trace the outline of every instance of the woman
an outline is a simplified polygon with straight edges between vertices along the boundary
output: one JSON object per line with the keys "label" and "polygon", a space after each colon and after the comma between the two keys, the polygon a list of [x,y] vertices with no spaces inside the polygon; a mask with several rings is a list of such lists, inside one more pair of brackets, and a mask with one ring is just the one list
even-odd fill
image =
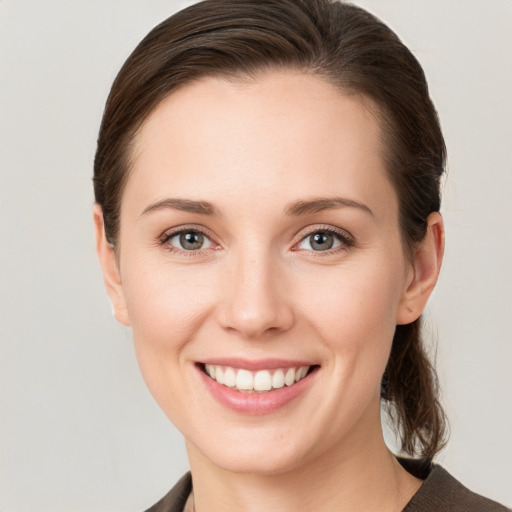
{"label": "woman", "polygon": [[[97,250],[117,320],[132,328],[138,361],[149,389],[165,413],[185,437],[191,472],[150,511],[296,510],[349,511],[507,510],[502,506],[471,493],[432,461],[445,441],[445,419],[437,397],[435,373],[422,349],[419,319],[438,278],[444,247],[444,229],[440,209],[439,181],[445,166],[445,145],[420,64],[389,29],[371,15],[354,6],[323,0],[210,1],[186,8],[151,31],[130,56],[112,86],[100,131],[94,174]],[[384,444],[380,407],[385,406],[396,425],[404,458],[397,458]]]}

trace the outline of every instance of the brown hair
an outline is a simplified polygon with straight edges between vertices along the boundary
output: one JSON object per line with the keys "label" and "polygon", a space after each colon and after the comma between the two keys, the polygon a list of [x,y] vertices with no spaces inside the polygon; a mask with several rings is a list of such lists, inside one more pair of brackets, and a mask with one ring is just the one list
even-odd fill
{"label": "brown hair", "polygon": [[[120,203],[130,170],[130,147],[141,124],[164,98],[179,87],[206,76],[240,77],[251,78],[267,70],[292,69],[315,75],[340,87],[343,92],[369,98],[377,107],[383,134],[386,167],[399,199],[400,226],[405,250],[409,256],[425,235],[428,215],[440,209],[439,181],[445,166],[446,150],[437,115],[430,98],[424,74],[418,61],[389,28],[371,14],[353,5],[327,0],[207,0],[184,9],[158,25],[143,39],[124,64],[113,84],[106,106],[100,130],[94,168],[94,186],[96,202],[102,207],[107,240],[115,246],[118,239]],[[388,405],[400,436],[403,453],[431,458],[442,448],[445,437],[445,416],[438,400],[436,375],[421,343],[419,319],[410,325],[397,326],[390,357],[383,379],[381,395]]]}

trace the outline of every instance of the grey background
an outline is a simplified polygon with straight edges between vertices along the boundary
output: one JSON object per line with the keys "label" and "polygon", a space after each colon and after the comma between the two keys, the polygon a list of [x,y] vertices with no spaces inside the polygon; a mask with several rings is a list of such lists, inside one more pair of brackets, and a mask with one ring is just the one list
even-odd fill
{"label": "grey background", "polygon": [[[153,402],[140,377],[132,349],[130,332],[113,321],[94,253],[91,214],[92,197],[91,176],[96,135],[109,86],[126,56],[151,27],[188,2],[156,0],[1,0],[0,11],[0,512],[141,511],[159,498],[187,468],[182,439]],[[447,224],[447,252],[440,282],[426,314],[432,339],[438,339],[437,357],[445,404],[451,421],[452,439],[439,460],[470,488],[512,505],[512,370],[512,207],[509,199],[512,191],[512,2],[508,0],[361,0],[357,2],[383,18],[400,35],[424,65],[441,118],[449,150],[449,173],[445,186],[443,213]]]}

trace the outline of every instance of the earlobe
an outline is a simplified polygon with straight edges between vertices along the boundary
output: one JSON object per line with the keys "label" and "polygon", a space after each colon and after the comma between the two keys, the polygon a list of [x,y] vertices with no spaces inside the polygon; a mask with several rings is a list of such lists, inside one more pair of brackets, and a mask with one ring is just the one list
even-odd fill
{"label": "earlobe", "polygon": [[414,321],[421,315],[434,288],[437,282],[440,270],[444,252],[444,225],[442,217],[438,211],[430,214],[427,220],[427,231],[424,239],[414,254],[412,265],[411,277],[405,290],[397,312],[397,325],[403,325],[408,324]]}
{"label": "earlobe", "polygon": [[130,323],[125,301],[123,288],[117,258],[113,246],[107,241],[105,232],[102,209],[100,205],[95,204],[93,208],[93,215],[95,232],[96,250],[102,271],[105,287],[111,303],[114,316],[118,322],[126,326],[130,326]]}

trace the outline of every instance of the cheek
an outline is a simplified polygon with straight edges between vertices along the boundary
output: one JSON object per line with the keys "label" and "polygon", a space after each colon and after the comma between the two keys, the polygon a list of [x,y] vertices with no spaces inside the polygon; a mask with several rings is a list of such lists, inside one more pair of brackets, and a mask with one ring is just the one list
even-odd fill
{"label": "cheek", "polygon": [[135,272],[124,280],[125,299],[132,329],[137,357],[144,377],[151,389],[150,381],[158,378],[159,373],[169,374],[169,366],[178,366],[185,363],[188,345],[208,316],[212,299],[212,290],[205,284],[207,277],[204,273],[188,270],[176,271],[165,265],[150,264],[134,268],[149,268],[151,271]]}
{"label": "cheek", "polygon": [[320,271],[308,273],[306,280],[304,274],[301,279],[302,285],[300,290],[296,290],[297,304],[302,305],[305,310],[309,310],[308,316],[318,318],[318,325],[324,325],[326,329],[340,329],[346,333],[357,331],[362,333],[371,331],[387,333],[394,330],[396,322],[396,313],[402,294],[404,283],[400,265],[392,262],[388,265],[384,262],[371,265],[360,264],[346,266],[338,268],[327,268]]}
{"label": "cheek", "polygon": [[388,359],[396,324],[396,314],[403,287],[403,281],[400,265],[383,263],[374,265],[337,269],[329,269],[325,275],[317,273],[302,289],[302,294],[296,293],[299,303],[303,305],[303,316],[312,323],[330,352],[334,354],[333,364],[337,365],[337,371],[347,376],[356,372],[363,383],[367,377],[375,382],[379,381]]}
{"label": "cheek", "polygon": [[164,264],[152,262],[135,266],[136,269],[149,269],[141,271],[135,271],[125,279],[123,275],[123,285],[127,307],[134,334],[140,334],[140,338],[164,338],[167,343],[186,337],[187,330],[191,329],[204,311],[207,303],[211,301],[209,289],[205,284],[205,276],[199,272],[194,272],[188,269],[176,270]]}
{"label": "cheek", "polygon": [[182,272],[174,272],[164,266],[149,265],[151,272],[137,272],[124,280],[125,297],[133,334],[135,352],[140,370],[148,388],[158,404],[171,420],[178,426],[189,405],[188,400],[192,393],[186,369],[190,363],[189,350],[191,343],[207,317],[211,301],[211,291],[201,283],[206,277],[200,273]]}

